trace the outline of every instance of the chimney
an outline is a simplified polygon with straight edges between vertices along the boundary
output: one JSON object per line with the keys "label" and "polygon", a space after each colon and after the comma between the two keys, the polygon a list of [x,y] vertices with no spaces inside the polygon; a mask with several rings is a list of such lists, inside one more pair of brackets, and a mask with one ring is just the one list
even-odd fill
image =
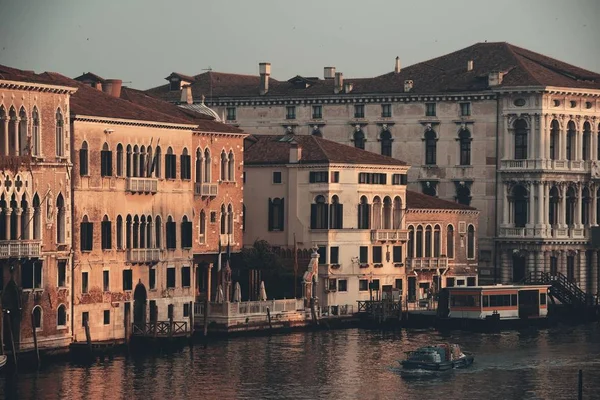
{"label": "chimney", "polygon": [[498,86],[502,84],[503,78],[504,73],[500,71],[493,71],[488,74],[488,85],[489,87],[493,87]]}
{"label": "chimney", "polygon": [[300,161],[302,153],[302,149],[298,144],[296,141],[291,141],[290,144],[291,144],[290,149],[289,159],[289,163],[297,163]]}
{"label": "chimney", "polygon": [[269,88],[269,79],[271,72],[271,64],[266,62],[261,62],[263,63],[259,63],[260,85],[260,95],[264,95],[268,92]]}
{"label": "chimney", "polygon": [[335,73],[334,84],[334,93],[340,93],[343,89],[343,73],[341,72],[337,72]]}
{"label": "chimney", "polygon": [[396,73],[400,73],[401,71],[401,65],[399,56],[397,56],[395,62],[395,67],[394,72]]}
{"label": "chimney", "polygon": [[122,80],[116,79],[106,79],[102,87],[103,92],[104,92],[114,97],[120,98],[119,97],[121,92]]}
{"label": "chimney", "polygon": [[404,92],[408,93],[408,92],[412,91],[413,85],[413,80],[405,80],[404,83]]}
{"label": "chimney", "polygon": [[335,75],[335,72],[336,68],[334,67],[324,67],[324,79],[334,79]]}
{"label": "chimney", "polygon": [[472,71],[473,69],[473,60],[468,60],[467,65],[467,71]]}
{"label": "chimney", "polygon": [[194,104],[193,103],[193,99],[191,85],[190,84],[182,86],[181,91],[180,103]]}
{"label": "chimney", "polygon": [[344,93],[349,93],[351,92],[353,88],[353,84],[350,82],[345,82],[344,85]]}

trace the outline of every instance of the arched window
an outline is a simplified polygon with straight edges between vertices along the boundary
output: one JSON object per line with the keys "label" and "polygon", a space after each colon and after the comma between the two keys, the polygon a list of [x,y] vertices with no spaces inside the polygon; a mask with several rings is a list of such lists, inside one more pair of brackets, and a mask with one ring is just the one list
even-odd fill
{"label": "arched window", "polygon": [[153,231],[152,226],[152,218],[149,214],[146,218],[146,247],[149,248],[155,248],[154,244],[152,240],[152,235]]}
{"label": "arched window", "polygon": [[143,249],[147,248],[146,237],[147,226],[146,219],[146,218],[143,214],[140,218],[139,235],[139,247]]}
{"label": "arched window", "polygon": [[581,223],[584,225],[588,225],[591,223],[590,218],[590,212],[591,200],[590,191],[588,187],[584,187],[582,192],[581,215]]}
{"label": "arched window", "polygon": [[139,176],[141,177],[145,177],[146,175],[146,162],[147,158],[146,149],[144,145],[143,145],[141,146],[140,146],[139,167]]}
{"label": "arched window", "polygon": [[233,234],[233,219],[234,215],[232,203],[228,205],[227,214],[227,233],[229,234]]}
{"label": "arched window", "polygon": [[20,221],[18,221],[18,216],[17,211],[19,207],[15,194],[13,193],[11,197],[10,206],[11,211],[10,220],[10,239],[15,240],[19,239],[18,236],[17,226]]}
{"label": "arched window", "polygon": [[193,231],[192,222],[188,220],[187,216],[184,215],[182,219],[181,228],[181,245],[182,249],[188,249],[192,248],[193,240]]}
{"label": "arched window", "polygon": [[432,227],[428,225],[425,229],[425,257],[431,257],[432,255]]}
{"label": "arched window", "polygon": [[323,195],[317,195],[314,202],[311,206],[311,229],[328,229],[328,205],[326,204],[326,200]]}
{"label": "arched window", "polygon": [[422,258],[423,256],[423,230],[422,226],[418,225],[416,232],[416,253],[415,257],[418,258]]}
{"label": "arched window", "polygon": [[221,167],[220,171],[221,181],[226,181],[227,179],[227,155],[224,150],[223,150],[221,154]]}
{"label": "arched window", "polygon": [[268,202],[269,200],[268,208],[269,206],[268,215],[268,231],[284,231],[284,220],[285,216],[284,209],[284,198],[274,198],[272,201],[269,197]]}
{"label": "arched window", "polygon": [[168,216],[166,224],[166,241],[167,249],[176,249],[176,224],[171,216]]}
{"label": "arched window", "polygon": [[126,176],[128,177],[132,177],[132,147],[131,145],[127,145],[126,150]]}
{"label": "arched window", "polygon": [[228,181],[235,181],[235,161],[234,154],[232,150],[230,150],[228,158]]}
{"label": "arched window", "polygon": [[112,248],[112,235],[111,222],[108,217],[109,216],[105,215],[101,223],[101,240],[102,248],[103,250]]}
{"label": "arched window", "polygon": [[[104,142],[101,152],[101,177],[108,177],[112,176],[112,152],[109,148],[108,143]],[[142,176],[144,176],[142,171]],[[142,162],[139,163],[142,164]]]}
{"label": "arched window", "polygon": [[211,157],[209,149],[207,148],[204,153],[204,182],[207,183],[211,182]]}
{"label": "arched window", "polygon": [[590,122],[586,121],[583,126],[582,147],[582,154],[583,160],[590,160],[591,158],[590,149],[591,151],[591,127]]}
{"label": "arched window", "polygon": [[62,113],[59,107],[56,113],[56,137],[55,141],[56,149],[56,157],[64,157],[64,121]]}
{"label": "arched window", "polygon": [[23,194],[21,200],[21,217],[19,223],[21,226],[20,230],[21,234],[21,239],[26,240],[31,239],[30,234],[29,224],[30,214],[31,211],[25,194]]}
{"label": "arched window", "polygon": [[401,229],[403,216],[402,213],[403,212],[402,207],[402,199],[398,196],[397,195],[394,199],[393,208],[393,229]]}
{"label": "arched window", "polygon": [[126,220],[126,235],[125,233],[126,246],[127,250],[132,248],[132,219],[131,215],[127,215]]}
{"label": "arched window", "polygon": [[118,215],[116,223],[116,243],[117,249],[123,249],[123,220],[121,215]]}
{"label": "arched window", "polygon": [[133,150],[133,156],[132,160],[133,168],[133,177],[139,177],[139,149],[138,145],[134,145]]}
{"label": "arched window", "polygon": [[152,149],[151,145],[146,148],[145,176],[144,174],[145,177],[152,177],[154,161]]}
{"label": "arched window", "polygon": [[18,139],[17,154],[24,155],[30,154],[29,150],[28,141],[28,122],[27,115],[25,110],[22,106],[19,113]]}
{"label": "arched window", "polygon": [[87,215],[84,215],[80,224],[80,249],[83,251],[93,251],[93,223],[89,221]]}
{"label": "arched window", "polygon": [[441,229],[439,225],[435,225],[434,229],[433,248],[433,256],[436,257],[440,257],[441,249]]}
{"label": "arched window", "polygon": [[155,248],[157,248],[161,249],[162,247],[162,220],[160,216],[161,215],[157,215],[155,221]]}
{"label": "arched window", "polygon": [[221,205],[220,214],[220,233],[221,235],[226,234],[226,209],[224,204]]}
{"label": "arched window", "polygon": [[33,316],[33,323],[37,331],[42,329],[42,310],[41,306],[38,305],[33,308],[32,312]]}
{"label": "arched window", "polygon": [[361,149],[365,149],[365,137],[364,132],[361,130],[363,129],[359,129],[354,132],[353,138],[354,144],[355,147]]}
{"label": "arched window", "polygon": [[559,156],[559,130],[560,132],[559,124],[557,120],[553,120],[551,123],[550,138],[550,158],[553,160],[558,160]]}
{"label": "arched window", "polygon": [[123,148],[122,144],[119,143],[117,146],[116,163],[116,175],[120,177],[124,176],[123,175]]}
{"label": "arched window", "polygon": [[41,209],[40,200],[38,194],[36,193],[33,198],[33,240],[41,240],[41,229],[42,225],[41,216]]}
{"label": "arched window", "polygon": [[460,204],[466,205],[469,206],[470,204],[471,199],[471,195],[470,190],[467,185],[460,185],[457,187],[456,196],[456,201]]}
{"label": "arched window", "polygon": [[524,119],[517,119],[514,124],[514,159],[518,160],[527,159],[528,155],[528,135],[527,124]]}
{"label": "arched window", "polygon": [[452,225],[448,225],[447,227],[446,244],[446,254],[448,258],[453,259],[454,257],[454,229]]}
{"label": "arched window", "polygon": [[514,207],[513,210],[514,214],[513,216],[514,226],[520,228],[525,227],[528,221],[528,193],[526,189],[522,185],[518,185],[513,188],[512,195]]}
{"label": "arched window", "polygon": [[430,129],[425,132],[425,165],[436,165],[437,141],[436,132]]}
{"label": "arched window", "polygon": [[181,170],[180,175],[181,175],[181,179],[186,180],[190,180],[191,178],[191,157],[188,153],[188,152],[187,148],[184,148],[180,157]]}
{"label": "arched window", "polygon": [[165,179],[176,179],[176,156],[173,151],[172,147],[168,147],[165,157]]}
{"label": "arched window", "polygon": [[32,114],[32,154],[35,156],[41,156],[41,138],[40,121],[38,109],[34,106]]}
{"label": "arched window", "polygon": [[558,224],[559,202],[559,193],[558,188],[554,186],[550,189],[549,198],[549,221],[550,225],[554,227]]}
{"label": "arched window", "polygon": [[139,230],[140,222],[139,218],[136,214],[133,218],[132,243],[133,241],[132,245],[134,249],[140,248],[139,247]]}
{"label": "arched window", "polygon": [[86,141],[84,141],[81,146],[81,148],[79,152],[80,174],[81,176],[85,176],[89,175],[89,160],[88,145]]}
{"label": "arched window", "polygon": [[161,178],[161,173],[162,173],[161,169],[162,157],[161,150],[160,146],[157,146],[156,151],[156,153],[154,157],[153,168],[155,175],[153,175],[157,178]]}
{"label": "arched window", "polygon": [[59,194],[56,201],[57,215],[57,223],[56,227],[57,231],[57,243],[62,244],[66,243],[66,212],[64,199],[62,195],[63,194]]}
{"label": "arched window", "polygon": [[460,155],[460,165],[471,165],[471,135],[468,129],[462,129],[459,133]]}
{"label": "arched window", "polygon": [[373,200],[373,205],[372,207],[373,213],[372,229],[376,230],[381,229],[382,229],[382,202],[380,198],[381,197],[376,196]]}
{"label": "arched window", "polygon": [[392,202],[391,197],[387,196],[384,198],[383,205],[383,229],[392,229]]}
{"label": "arched window", "polygon": [[414,227],[409,225],[408,230],[408,252],[407,257],[409,258],[413,258],[415,254],[414,249],[415,251],[415,237],[414,239],[415,234]]}
{"label": "arched window", "polygon": [[392,155],[392,141],[393,141],[391,133],[387,130],[381,132],[380,138],[381,142],[381,153],[382,155],[391,157]]}
{"label": "arched window", "polygon": [[566,214],[565,219],[568,226],[574,225],[575,209],[575,205],[577,201],[575,190],[573,187],[569,187],[566,194]]}
{"label": "arched window", "polygon": [[475,229],[473,225],[469,225],[468,227],[467,234],[467,258],[470,259],[474,259],[475,257]]}
{"label": "arched window", "polygon": [[360,201],[358,207],[358,229],[370,229],[370,206],[368,200],[366,196],[361,196]]}
{"label": "arched window", "polygon": [[199,220],[199,241],[202,245],[206,243],[206,214],[204,210],[201,210]]}
{"label": "arched window", "polygon": [[574,121],[569,121],[567,128],[566,149],[566,154],[567,160],[575,160],[575,154],[576,156],[575,150],[576,130]]}
{"label": "arched window", "polygon": [[66,307],[63,303],[58,307],[57,314],[57,326],[60,327],[65,327],[67,323],[67,314]]}
{"label": "arched window", "polygon": [[334,195],[332,198],[330,206],[330,229],[343,229],[343,204],[340,204],[338,196]]}
{"label": "arched window", "polygon": [[[202,150],[198,148],[196,152],[195,169],[195,183],[202,183],[203,179],[203,155]],[[198,189],[196,192],[199,193]]]}

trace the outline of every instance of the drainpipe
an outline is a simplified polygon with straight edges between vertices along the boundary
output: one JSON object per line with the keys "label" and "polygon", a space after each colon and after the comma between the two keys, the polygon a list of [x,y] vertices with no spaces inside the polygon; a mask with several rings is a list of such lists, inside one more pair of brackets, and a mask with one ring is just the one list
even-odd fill
{"label": "drainpipe", "polygon": [[498,213],[499,201],[498,194],[499,196],[498,188],[500,181],[499,162],[500,164],[499,156],[500,130],[499,126],[501,118],[500,117],[500,100],[497,93],[496,104],[496,112],[497,116],[496,127],[496,147],[495,151],[496,157],[496,166],[495,203],[495,216],[494,220],[495,228],[494,253],[494,272],[493,270],[494,278],[494,284],[498,282],[498,264],[500,260],[498,252],[498,248],[499,248],[497,239],[498,235]]}

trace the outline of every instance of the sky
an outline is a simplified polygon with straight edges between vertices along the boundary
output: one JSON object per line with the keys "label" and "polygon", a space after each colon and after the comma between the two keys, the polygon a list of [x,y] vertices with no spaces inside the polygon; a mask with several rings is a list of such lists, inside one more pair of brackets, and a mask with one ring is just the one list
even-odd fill
{"label": "sky", "polygon": [[600,73],[600,0],[387,0],[306,0],[293,2],[285,0],[101,0],[0,0],[0,64],[38,72],[55,71],[73,78],[88,70],[105,78],[122,79],[127,86],[143,89],[165,84],[164,78],[174,71],[194,76],[210,68],[215,71],[258,75],[258,62],[271,62],[272,78],[284,81],[296,75],[323,77],[324,66],[334,66],[347,77],[370,77],[393,71],[396,55],[405,66],[449,53],[479,42],[504,41]]}

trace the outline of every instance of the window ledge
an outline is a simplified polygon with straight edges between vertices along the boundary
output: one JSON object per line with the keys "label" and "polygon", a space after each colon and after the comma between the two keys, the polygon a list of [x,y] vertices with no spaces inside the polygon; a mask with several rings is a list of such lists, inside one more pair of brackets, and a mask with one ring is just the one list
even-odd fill
{"label": "window ledge", "polygon": [[68,328],[68,326],[64,325],[57,325],[57,328],[55,329],[60,330],[67,330]]}

